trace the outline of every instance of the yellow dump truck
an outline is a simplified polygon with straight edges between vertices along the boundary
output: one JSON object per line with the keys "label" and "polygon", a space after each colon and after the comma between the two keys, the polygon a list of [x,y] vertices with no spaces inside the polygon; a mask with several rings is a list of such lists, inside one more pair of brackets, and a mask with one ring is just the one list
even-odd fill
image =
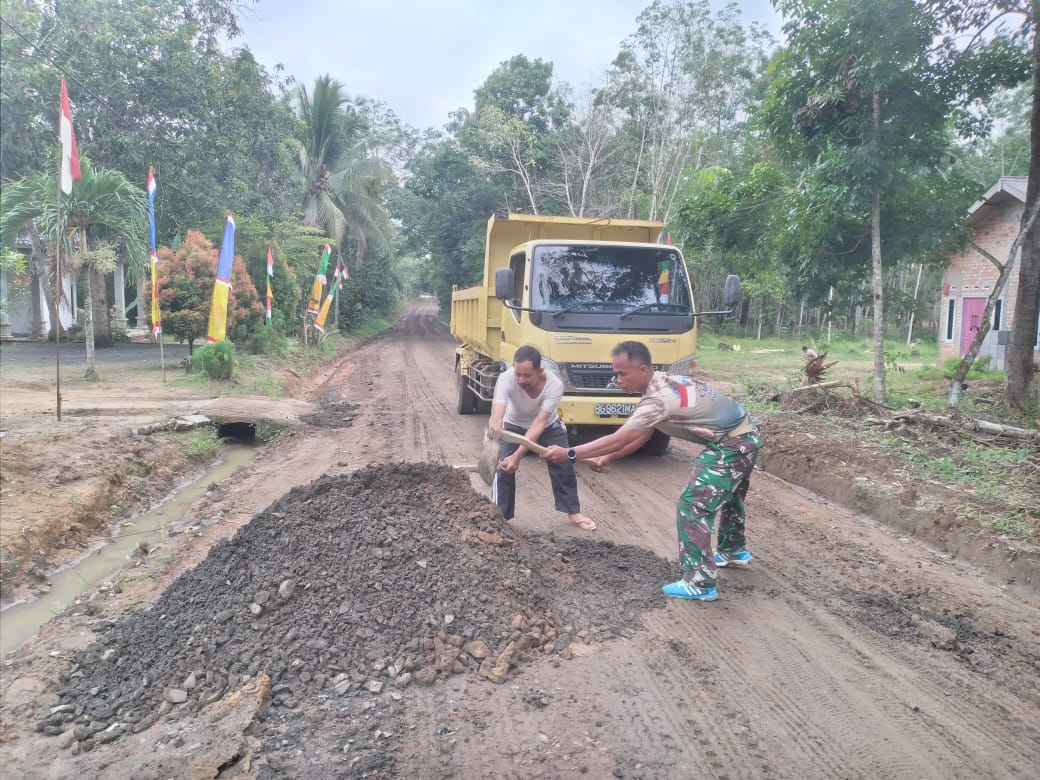
{"label": "yellow dump truck", "polygon": [[[460,343],[456,351],[457,409],[460,414],[486,413],[490,408],[498,375],[510,365],[516,349],[527,343],[540,349],[546,369],[558,372],[566,390],[558,412],[575,438],[585,429],[620,426],[634,410],[637,398],[624,394],[614,383],[610,352],[619,341],[634,340],[647,344],[656,368],[689,375],[696,363],[696,316],[691,289],[682,255],[676,247],[657,242],[664,225],[651,221],[554,217],[498,212],[488,220],[483,284],[452,292],[450,331]],[[656,431],[645,450],[662,454],[668,447],[668,437]],[[727,279],[726,306],[733,306],[739,299],[739,279]]]}

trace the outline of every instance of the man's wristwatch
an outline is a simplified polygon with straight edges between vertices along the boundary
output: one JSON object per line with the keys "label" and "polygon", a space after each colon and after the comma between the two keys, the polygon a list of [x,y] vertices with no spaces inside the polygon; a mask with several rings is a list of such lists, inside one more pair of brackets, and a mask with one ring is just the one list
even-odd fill
{"label": "man's wristwatch", "polygon": [[569,448],[566,453],[569,461],[574,462],[577,457],[575,448]]}

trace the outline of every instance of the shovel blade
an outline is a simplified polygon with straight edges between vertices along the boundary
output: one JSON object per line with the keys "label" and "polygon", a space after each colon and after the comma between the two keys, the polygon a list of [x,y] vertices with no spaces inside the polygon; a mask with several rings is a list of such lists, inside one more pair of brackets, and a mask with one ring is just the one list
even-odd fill
{"label": "shovel blade", "polygon": [[499,460],[499,443],[489,438],[485,435],[478,463],[477,471],[484,482],[490,487],[493,483],[495,474]]}

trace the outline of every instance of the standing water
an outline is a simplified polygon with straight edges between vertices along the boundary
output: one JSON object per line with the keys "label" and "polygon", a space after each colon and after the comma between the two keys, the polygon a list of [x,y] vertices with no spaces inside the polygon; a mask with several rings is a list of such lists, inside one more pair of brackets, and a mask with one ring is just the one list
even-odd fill
{"label": "standing water", "polygon": [[16,604],[0,612],[0,657],[4,657],[34,635],[48,620],[64,611],[78,595],[93,588],[125,566],[131,553],[143,542],[150,545],[162,539],[168,520],[182,517],[188,508],[212,484],[222,481],[253,457],[255,449],[245,446],[226,446],[221,460],[195,480],[178,491],[154,511],[141,515],[119,531],[114,540],[73,565],[56,573],[49,578],[52,587],[48,593],[33,601]]}

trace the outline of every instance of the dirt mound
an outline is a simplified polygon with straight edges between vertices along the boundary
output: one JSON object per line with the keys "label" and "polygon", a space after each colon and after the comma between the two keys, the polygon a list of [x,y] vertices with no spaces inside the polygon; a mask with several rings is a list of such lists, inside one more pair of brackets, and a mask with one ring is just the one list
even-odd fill
{"label": "dirt mound", "polygon": [[671,574],[668,562],[645,550],[582,539],[524,535],[514,530],[488,502],[470,488],[467,475],[444,467],[425,464],[392,464],[365,468],[346,476],[324,476],[285,495],[229,539],[216,545],[200,565],[178,578],[150,608],[115,623],[100,622],[103,638],[75,656],[76,668],[61,680],[60,703],[36,728],[57,735],[73,728],[80,751],[147,727],[168,713],[195,712],[258,675],[269,675],[274,719],[284,719],[302,703],[328,702],[342,708],[350,706],[342,697],[367,699],[414,684],[430,684],[451,674],[470,673],[501,683],[525,660],[555,654],[568,659],[578,645],[626,634],[637,625],[640,611],[663,604],[658,588]]}

